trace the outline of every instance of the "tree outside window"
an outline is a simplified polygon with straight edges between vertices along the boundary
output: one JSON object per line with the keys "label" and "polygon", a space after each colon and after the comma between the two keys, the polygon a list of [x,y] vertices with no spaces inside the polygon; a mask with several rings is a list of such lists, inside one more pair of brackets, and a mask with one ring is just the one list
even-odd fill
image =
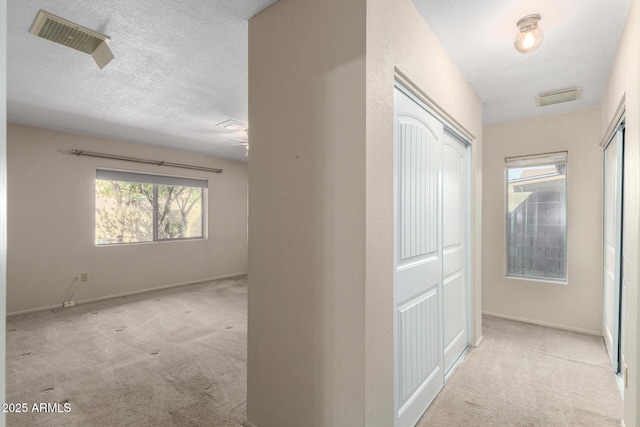
{"label": "tree outside window", "polygon": [[[203,238],[203,204],[205,181],[176,178],[174,185],[165,183],[173,181],[172,177],[165,177],[115,171],[102,171],[98,170],[96,182],[96,214],[95,218],[96,244],[100,245],[196,238]],[[102,179],[115,177],[127,180]],[[135,180],[153,182],[131,182]],[[181,185],[186,182],[191,185]]]}

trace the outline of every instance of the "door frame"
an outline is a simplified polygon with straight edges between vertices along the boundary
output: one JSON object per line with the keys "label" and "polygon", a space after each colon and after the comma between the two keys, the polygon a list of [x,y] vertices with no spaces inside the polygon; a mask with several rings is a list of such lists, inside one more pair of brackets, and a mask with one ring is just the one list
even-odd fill
{"label": "door frame", "polygon": [[[623,357],[623,308],[624,294],[623,253],[624,249],[623,238],[624,212],[624,159],[625,143],[624,139],[625,125],[625,118],[623,113],[618,124],[613,130],[603,147],[603,192],[607,191],[607,177],[606,152],[611,143],[615,140],[618,145],[616,149],[616,163],[620,169],[616,175],[616,200],[615,213],[616,217],[615,244],[616,248],[615,271],[616,279],[614,291],[612,337],[612,353],[611,362],[614,373],[621,379],[624,362]],[[606,299],[606,239],[603,240],[603,332],[606,324],[606,310],[604,306]],[[603,233],[606,228],[606,194],[603,194]]]}
{"label": "door frame", "polygon": [[[402,101],[406,100],[415,107],[416,113],[408,113],[409,117],[419,118],[415,115],[425,112],[428,117],[423,117],[418,120],[427,119],[438,124],[438,134],[436,138],[439,144],[435,146],[435,155],[441,159],[444,124],[410,93],[400,87],[394,86],[394,114],[393,123],[394,127],[393,148],[393,198],[394,202],[393,215],[393,297],[391,302],[393,306],[393,336],[394,426],[399,427],[415,426],[426,409],[444,385],[444,342],[442,322],[443,305],[442,292],[443,287],[442,278],[442,194],[440,190],[442,184],[441,161],[436,163],[437,171],[430,170],[435,182],[435,203],[433,207],[435,238],[435,259],[427,262],[438,269],[437,276],[429,276],[424,279],[434,279],[436,285],[423,295],[436,304],[434,312],[436,324],[435,329],[428,330],[435,332],[430,348],[436,347],[432,354],[436,361],[436,367],[422,383],[411,394],[406,401],[401,401],[401,391],[402,367],[400,345],[400,329],[398,305],[406,302],[398,300],[398,293],[401,282],[398,265],[400,261],[400,234],[399,229],[402,219],[399,215],[399,206],[402,195],[399,188],[402,170],[399,164],[401,154],[398,136],[398,110],[397,93],[401,94]],[[409,268],[415,263],[409,262]],[[411,360],[414,353],[410,353]]]}
{"label": "door frame", "polygon": [[465,258],[464,268],[467,273],[464,280],[465,302],[464,301],[466,314],[465,325],[467,347],[458,357],[451,367],[445,371],[445,382],[451,373],[453,373],[458,365],[465,357],[470,347],[473,346],[472,327],[472,321],[471,317],[472,309],[471,287],[472,267],[471,259],[472,255],[471,245],[472,239],[472,180],[472,153],[473,147],[471,143],[467,141],[445,121],[437,115],[435,116],[444,123],[444,133],[447,133],[464,146],[464,209],[463,215],[464,219],[463,241],[465,246],[464,254]]}
{"label": "door frame", "polygon": [[[471,283],[474,283],[474,273],[472,260],[473,248],[472,220],[473,210],[472,190],[473,186],[473,167],[472,163],[474,146],[471,142],[474,138],[433,101],[425,95],[413,84],[396,70],[396,74],[393,87],[398,89],[441,122],[444,126],[443,132],[447,132],[464,145],[465,149],[465,179],[465,215],[464,239],[466,247],[465,254],[465,268],[468,273],[465,278],[466,332],[467,348],[449,370],[443,373],[445,383],[449,374],[453,372],[458,363],[463,360],[469,348],[474,345],[472,328],[473,324],[473,296]],[[398,383],[397,379],[398,367],[398,350],[397,317],[395,311],[395,297],[396,275],[394,271],[393,323],[394,397],[394,424],[398,423]],[[394,236],[393,253],[393,261],[394,269],[397,261],[397,220],[396,216],[397,196],[397,157],[395,111],[394,105],[394,133],[393,148],[394,158],[393,185],[394,197],[393,232]],[[444,333],[440,333],[442,356],[444,361]],[[443,308],[443,293],[441,293],[438,307]],[[439,184],[442,185],[442,171],[440,171]],[[442,206],[439,206],[440,215],[442,219]],[[424,411],[426,411],[432,402],[431,401]],[[442,321],[439,327],[443,328]],[[440,219],[439,226],[443,224]]]}

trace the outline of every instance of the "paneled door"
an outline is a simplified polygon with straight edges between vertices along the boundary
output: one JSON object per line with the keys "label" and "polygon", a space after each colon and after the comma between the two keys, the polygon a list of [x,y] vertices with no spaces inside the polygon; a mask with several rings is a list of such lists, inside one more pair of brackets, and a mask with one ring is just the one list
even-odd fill
{"label": "paneled door", "polygon": [[441,185],[443,124],[397,87],[395,93],[395,227],[394,250],[395,279],[394,288],[395,330],[394,338],[395,350],[395,391],[396,427],[413,427],[444,384],[442,313],[443,276],[442,271],[442,204]]}
{"label": "paneled door", "polygon": [[445,374],[449,371],[468,346],[468,340],[467,251],[468,206],[467,171],[467,146],[446,130],[443,137],[442,185],[443,227],[443,315],[444,337],[444,362]]}
{"label": "paneled door", "polygon": [[468,147],[451,132],[440,119],[429,112],[424,105],[403,88],[395,87],[394,194],[394,265],[395,269],[394,286],[395,408],[396,412],[395,427],[413,427],[443,386],[446,374],[466,350],[468,343],[468,231],[469,227],[468,206],[469,196]]}
{"label": "paneled door", "polygon": [[621,271],[622,247],[622,201],[623,169],[623,140],[624,130],[622,125],[618,130],[605,149],[604,218],[604,283],[603,306],[603,333],[606,346],[614,372],[620,372],[620,330],[622,287]]}

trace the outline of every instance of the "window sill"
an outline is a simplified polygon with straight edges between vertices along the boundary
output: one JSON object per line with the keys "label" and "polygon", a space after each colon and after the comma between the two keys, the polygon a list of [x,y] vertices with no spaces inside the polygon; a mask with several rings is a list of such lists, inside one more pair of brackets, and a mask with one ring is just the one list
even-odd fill
{"label": "window sill", "polygon": [[555,280],[547,278],[525,276],[505,275],[505,279],[512,279],[520,281],[535,282],[539,282],[553,284],[564,285],[568,285],[568,279],[562,280]]}
{"label": "window sill", "polygon": [[98,248],[107,247],[130,246],[135,245],[145,245],[161,243],[187,242],[200,241],[205,241],[209,239],[205,237],[194,237],[192,238],[183,238],[160,240],[153,241],[135,242],[114,243],[96,244],[94,242],[94,246]]}

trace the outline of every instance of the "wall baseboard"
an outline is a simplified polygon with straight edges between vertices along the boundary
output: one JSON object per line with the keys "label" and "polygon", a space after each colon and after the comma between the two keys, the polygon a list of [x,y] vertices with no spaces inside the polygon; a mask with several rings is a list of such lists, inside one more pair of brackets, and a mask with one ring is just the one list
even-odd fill
{"label": "wall baseboard", "polygon": [[621,427],[625,427],[625,423],[624,420],[621,420],[620,423]]}
{"label": "wall baseboard", "polygon": [[[217,280],[226,279],[239,276],[246,275],[246,272],[236,273],[214,277],[201,279],[156,287],[128,292],[110,295],[102,297],[81,300],[77,300],[74,305],[76,305],[102,301],[116,298],[142,294],[150,292],[186,286],[204,283]],[[47,310],[60,309],[62,308],[62,303],[59,304],[14,312],[7,313],[7,317],[38,312]]]}
{"label": "wall baseboard", "polygon": [[244,421],[243,424],[244,427],[257,427],[257,425],[253,423],[247,419],[247,420]]}
{"label": "wall baseboard", "polygon": [[473,346],[475,348],[477,348],[481,346],[484,340],[484,336],[482,334]]}
{"label": "wall baseboard", "polygon": [[530,319],[488,312],[483,312],[483,316],[486,316],[516,321],[548,327],[556,329],[564,330],[598,336],[602,336],[602,332],[579,328],[562,325],[551,323],[538,321]]}

